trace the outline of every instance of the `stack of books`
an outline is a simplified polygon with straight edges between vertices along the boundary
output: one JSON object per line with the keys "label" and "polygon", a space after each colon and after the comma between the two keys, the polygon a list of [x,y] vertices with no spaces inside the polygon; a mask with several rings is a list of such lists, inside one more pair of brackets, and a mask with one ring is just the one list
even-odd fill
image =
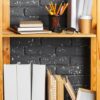
{"label": "stack of books", "polygon": [[43,22],[39,20],[34,20],[36,21],[21,21],[19,25],[19,27],[14,27],[14,29],[11,28],[12,31],[22,34],[28,34],[41,33],[51,33],[51,31],[45,30],[43,26]]}

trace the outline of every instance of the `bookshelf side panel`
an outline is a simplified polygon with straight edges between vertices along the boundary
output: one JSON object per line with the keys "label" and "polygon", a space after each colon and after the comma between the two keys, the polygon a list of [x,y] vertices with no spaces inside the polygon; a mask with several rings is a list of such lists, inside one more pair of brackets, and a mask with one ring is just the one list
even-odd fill
{"label": "bookshelf side panel", "polygon": [[2,37],[0,37],[0,100],[3,100],[3,54],[2,49],[3,51],[2,42]]}
{"label": "bookshelf side panel", "polygon": [[100,0],[97,0],[97,100],[100,100]]}
{"label": "bookshelf side panel", "polygon": [[[2,0],[0,0],[0,32],[2,31]],[[0,33],[0,34],[1,34],[2,33]]]}
{"label": "bookshelf side panel", "polygon": [[96,84],[97,80],[96,73],[96,67],[97,65],[96,56],[97,58],[96,53],[97,53],[96,49],[93,48],[96,48],[96,38],[91,38],[91,89],[92,91],[96,91]]}
{"label": "bookshelf side panel", "polygon": [[8,30],[10,26],[10,0],[3,0],[3,31]]}
{"label": "bookshelf side panel", "polygon": [[10,38],[4,38],[3,41],[3,60],[4,62],[2,63],[6,64],[10,64]]}
{"label": "bookshelf side panel", "polygon": [[93,0],[92,11],[92,15],[93,19],[92,22],[92,26],[93,32],[97,33],[96,32],[97,28],[97,0]]}

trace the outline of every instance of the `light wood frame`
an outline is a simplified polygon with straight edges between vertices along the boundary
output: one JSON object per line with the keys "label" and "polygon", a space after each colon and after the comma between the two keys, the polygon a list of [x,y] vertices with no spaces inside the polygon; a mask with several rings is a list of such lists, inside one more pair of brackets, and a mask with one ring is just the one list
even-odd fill
{"label": "light wood frame", "polygon": [[0,0],[0,100],[3,100],[3,64],[9,64],[10,62],[10,37],[17,37],[15,38],[23,37],[21,38],[26,37],[33,37],[37,38],[38,37],[42,37],[40,38],[45,37],[45,38],[47,37],[51,38],[55,37],[57,38],[64,37],[62,38],[73,37],[71,38],[75,37],[90,38],[91,42],[91,52],[90,50],[91,54],[91,90],[95,91],[96,93],[96,100],[100,100],[100,77],[99,79],[100,75],[100,0],[93,0],[93,8],[92,12],[93,18],[93,32],[95,32],[95,34],[90,34],[86,35],[80,34],[69,35],[65,34],[54,34],[48,35],[50,34],[34,35],[17,35],[9,31],[8,30],[9,26],[10,28],[10,0]]}

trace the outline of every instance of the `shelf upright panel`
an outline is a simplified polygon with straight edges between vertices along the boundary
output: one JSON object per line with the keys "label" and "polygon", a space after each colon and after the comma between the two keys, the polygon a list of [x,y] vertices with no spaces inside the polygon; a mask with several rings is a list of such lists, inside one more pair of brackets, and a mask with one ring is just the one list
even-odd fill
{"label": "shelf upright panel", "polygon": [[91,76],[90,74],[91,78],[90,77],[91,80],[91,90],[96,92],[96,90],[97,84],[96,86],[97,80],[96,72],[97,66],[97,52],[96,48],[97,44],[96,46],[97,41],[96,43],[96,38],[91,38],[90,42],[91,40],[91,52],[90,50],[91,54],[90,56],[91,60],[91,66],[90,70],[91,72]]}
{"label": "shelf upright panel", "polygon": [[[96,61],[97,57],[97,49],[96,51],[97,43],[96,38],[91,38],[91,89],[92,91],[96,91],[97,83],[96,85],[97,81],[97,74],[96,76],[97,72],[96,74],[97,64],[97,59]],[[96,35],[97,31],[96,33],[97,29],[96,30],[97,22],[97,0],[93,0],[92,11],[92,18],[93,16],[92,25],[92,29],[93,33],[95,33]]]}
{"label": "shelf upright panel", "polygon": [[2,38],[2,10],[3,6],[2,8],[3,4],[2,0],[0,0],[0,100],[3,100],[3,69],[2,71],[3,65],[3,57],[2,59],[3,55],[3,51]]}
{"label": "shelf upright panel", "polygon": [[2,38],[0,36],[0,100],[3,100],[3,49],[2,42]]}
{"label": "shelf upright panel", "polygon": [[[3,59],[4,57],[3,62],[5,64],[9,64],[10,62],[10,37],[3,37],[4,32],[9,30],[10,26],[10,0],[3,0],[3,30],[2,34],[3,40]],[[9,34],[8,33],[8,35],[9,35]]]}
{"label": "shelf upright panel", "polygon": [[97,100],[100,100],[100,0],[97,0]]}

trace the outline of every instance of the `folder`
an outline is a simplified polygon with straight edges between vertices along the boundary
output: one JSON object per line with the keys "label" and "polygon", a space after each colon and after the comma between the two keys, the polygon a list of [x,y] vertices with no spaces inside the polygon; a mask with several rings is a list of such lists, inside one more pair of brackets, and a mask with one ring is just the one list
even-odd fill
{"label": "folder", "polygon": [[[17,63],[17,82],[18,86],[17,84],[18,92],[18,100],[31,100],[31,65],[29,64],[24,64],[18,65]],[[14,100],[16,99],[12,99],[10,100]],[[13,94],[12,93],[12,95],[13,95]]]}
{"label": "folder", "polygon": [[46,65],[43,65],[33,64],[32,69],[32,100],[45,100],[45,86],[46,72]]}
{"label": "folder", "polygon": [[9,65],[5,64],[4,67],[4,100],[18,100],[17,95],[17,76],[16,69],[16,65],[12,64],[14,65]]}

